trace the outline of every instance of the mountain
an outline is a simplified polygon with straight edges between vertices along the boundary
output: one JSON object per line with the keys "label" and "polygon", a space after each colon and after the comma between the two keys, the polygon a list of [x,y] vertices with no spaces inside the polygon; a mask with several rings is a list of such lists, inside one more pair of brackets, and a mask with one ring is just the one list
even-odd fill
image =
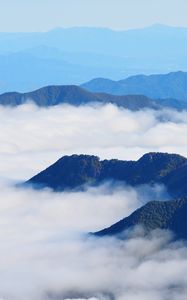
{"label": "mountain", "polygon": [[48,86],[32,92],[26,93],[16,93],[18,92],[7,93],[0,95],[0,105],[7,105],[16,106],[27,102],[32,100],[36,105],[45,107],[57,105],[63,103],[74,105],[79,105],[89,103],[100,103],[104,104],[109,103],[115,104],[119,106],[133,110],[138,110],[144,108],[160,109],[160,107],[155,101],[144,96],[138,95],[122,96],[118,96],[106,94],[95,94],[85,90],[77,86]]}
{"label": "mountain", "polygon": [[133,111],[144,109],[146,108],[158,110],[164,108],[172,108],[180,110],[187,109],[187,102],[184,102],[173,99],[159,99],[158,101],[154,100],[142,95],[129,95],[121,96],[113,95],[105,93],[92,93],[78,86],[72,85],[66,85],[62,86],[47,86],[39,89],[32,92],[25,93],[11,92],[5,93],[0,95],[0,105],[9,106],[17,106],[26,103],[29,101],[35,102],[34,103],[39,106],[44,107],[52,106],[64,103],[73,105],[77,106],[86,104],[91,103],[109,104],[114,104],[120,107],[126,108]]}
{"label": "mountain", "polygon": [[187,198],[181,198],[183,199],[169,201],[165,202],[157,201],[153,201],[148,203],[144,206],[137,210],[128,217],[123,219],[110,227],[95,233],[96,236],[104,237],[105,236],[119,236],[126,230],[131,229],[136,226],[142,226],[146,232],[150,232],[151,230],[158,229],[163,229],[170,230],[175,233],[176,238],[181,239],[187,239]]}
{"label": "mountain", "polygon": [[79,155],[65,156],[49,167],[26,182],[38,188],[47,187],[51,188],[55,191],[58,191],[68,189],[82,188],[85,184],[92,185],[97,185],[106,181],[119,182],[132,186],[136,186],[146,184],[155,184],[153,183],[165,184],[171,196],[176,197],[187,195],[187,188],[186,184],[187,180],[187,159],[177,154],[157,153],[148,153],[143,156],[137,161],[123,161],[114,159],[101,161],[97,156]]}
{"label": "mountain", "polygon": [[110,227],[93,234],[98,237],[109,236],[115,236],[124,237],[123,232],[134,227],[139,225],[143,227],[147,233],[155,229],[168,229],[174,232],[177,238],[182,239],[187,239],[187,188],[186,184],[187,180],[187,159],[177,154],[159,153],[147,153],[137,161],[105,160],[101,161],[98,157],[87,155],[80,155],[64,156],[52,165],[26,182],[26,186],[30,185],[36,188],[43,188],[47,187],[51,188],[55,191],[60,191],[68,189],[82,189],[86,185],[98,185],[108,180],[114,183],[117,182],[126,183],[132,186],[136,186],[144,184],[151,184],[158,183],[165,184],[171,196],[177,199],[165,202],[157,201],[152,201],[134,212],[130,216],[123,219]]}
{"label": "mountain", "polygon": [[[131,94],[135,95],[138,94],[145,95],[153,99],[159,99],[168,98],[177,99],[182,101],[187,102],[187,72],[172,72],[172,73],[157,75],[152,75],[148,76],[144,75],[131,76],[126,79],[118,81],[114,81],[106,79],[100,78],[95,79],[80,86],[92,92],[103,92],[112,94],[117,95],[124,95]],[[180,105],[180,102],[177,103]]]}
{"label": "mountain", "polygon": [[25,93],[18,93],[14,92],[10,93],[7,93],[0,95],[0,104],[3,105],[9,105],[16,106],[27,102],[32,100],[36,105],[41,106],[45,106],[43,107],[57,105],[61,103],[66,103],[74,105],[77,105],[89,102],[94,102],[99,101],[99,98],[93,94],[77,86],[49,86],[37,90],[33,92]]}
{"label": "mountain", "polygon": [[187,29],[157,25],[151,27],[134,30],[116,31],[104,28],[58,28],[47,32],[25,33],[0,33],[0,93],[11,91],[25,92],[28,90],[33,90],[45,85],[70,84],[80,84],[97,77],[108,77],[114,80],[118,80],[136,74],[154,74],[163,73],[180,70],[187,71]]}
{"label": "mountain", "polygon": [[[0,45],[1,53],[6,53],[11,51],[18,52],[43,46],[46,47],[55,48],[65,52],[91,53],[128,58],[132,60],[135,59],[134,66],[137,65],[137,60],[141,63],[140,58],[145,60],[142,62],[148,65],[150,59],[157,58],[154,65],[159,62],[164,64],[169,62],[174,67],[176,63],[185,62],[183,58],[186,57],[187,43],[187,28],[172,27],[161,25],[156,25],[145,28],[121,31],[113,30],[105,28],[76,27],[72,28],[57,28],[48,32],[26,33],[0,33]],[[168,47],[170,50],[168,53]]]}
{"label": "mountain", "polygon": [[88,82],[82,84],[81,87],[91,92],[100,93],[107,93],[115,95],[124,95],[125,93],[123,84],[120,83],[120,81],[115,81],[110,79],[102,78],[95,78]]}
{"label": "mountain", "polygon": [[173,103],[169,103],[165,104],[163,101],[163,104],[158,103],[154,100],[142,95],[131,95],[119,96],[103,93],[95,93],[95,94],[100,100],[99,102],[106,104],[109,103],[114,104],[120,107],[126,108],[130,110],[134,111],[146,108],[152,109],[156,109],[157,110],[167,106],[168,107],[175,108],[173,105]]}

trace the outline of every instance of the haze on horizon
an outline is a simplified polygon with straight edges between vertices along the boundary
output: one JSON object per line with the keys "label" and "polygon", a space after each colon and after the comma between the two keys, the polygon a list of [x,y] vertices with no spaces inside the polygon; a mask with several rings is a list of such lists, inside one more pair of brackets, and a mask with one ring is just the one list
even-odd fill
{"label": "haze on horizon", "polygon": [[14,1],[10,0],[0,0],[0,32],[18,32],[47,31],[56,27],[79,27],[83,26],[90,27],[105,27],[122,30],[128,29],[145,27],[160,23],[165,25],[181,27],[187,27],[187,17],[186,19],[187,4],[187,0],[101,0],[34,0],[30,2],[29,1],[19,0]]}

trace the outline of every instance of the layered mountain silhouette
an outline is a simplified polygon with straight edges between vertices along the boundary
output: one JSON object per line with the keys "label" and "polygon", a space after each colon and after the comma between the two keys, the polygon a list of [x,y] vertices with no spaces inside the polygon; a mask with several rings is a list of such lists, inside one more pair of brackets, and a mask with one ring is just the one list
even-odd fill
{"label": "layered mountain silhouette", "polygon": [[125,108],[132,110],[138,110],[146,108],[155,109],[157,110],[165,107],[181,109],[187,109],[187,102],[182,102],[177,100],[171,99],[162,99],[158,101],[152,99],[142,95],[129,95],[121,96],[104,93],[93,93],[86,90],[78,86],[74,85],[60,85],[58,86],[50,86],[44,87],[32,92],[24,93],[13,92],[1,94],[0,97],[0,105],[9,106],[17,106],[31,101],[37,105],[41,107],[45,107],[52,106],[60,104],[69,104],[77,106],[86,104],[95,103],[106,104],[110,103]]}
{"label": "layered mountain silhouette", "polygon": [[[138,94],[145,95],[153,99],[163,99],[168,98],[177,99],[182,101],[187,102],[187,72],[171,72],[173,73],[166,74],[152,75],[148,76],[144,75],[131,76],[126,79],[118,81],[113,81],[108,79],[100,78],[94,79],[82,85],[82,87],[92,92],[101,92],[108,93],[116,95]],[[177,105],[181,105],[179,101]]]}
{"label": "layered mountain silhouette", "polygon": [[[25,51],[39,55],[41,51],[34,51],[28,50],[40,47],[48,47],[58,49],[56,54],[53,53],[53,57],[58,57],[59,51],[63,51],[67,53],[88,53],[96,54],[101,53],[115,57],[134,58],[134,59],[147,58],[143,63],[147,62],[146,67],[150,57],[154,57],[158,60],[153,64],[156,68],[156,63],[161,62],[161,58],[163,64],[181,62],[181,58],[186,57],[186,53],[187,45],[186,41],[187,37],[187,28],[173,27],[157,24],[149,27],[130,30],[123,30],[118,31],[105,28],[85,27],[61,28],[56,28],[47,32],[15,33],[7,32],[0,33],[0,48],[3,53],[12,51],[17,52]],[[134,61],[133,67],[138,62]],[[170,52],[168,52],[168,46],[170,46]],[[180,48],[182,44],[184,48]],[[162,59],[165,58],[166,62]]]}
{"label": "layered mountain silhouette", "polygon": [[34,89],[51,84],[55,85],[60,84],[80,84],[97,77],[106,77],[117,80],[136,74],[154,74],[165,73],[169,71],[187,70],[187,29],[158,25],[135,30],[116,31],[105,28],[57,28],[48,32],[25,33],[0,33],[0,93],[11,91],[25,92]]}
{"label": "layered mountain silhouette", "polygon": [[158,153],[148,153],[143,156],[137,161],[124,161],[115,159],[111,160],[105,160],[101,161],[97,156],[81,155],[64,156],[55,163],[40,173],[29,180],[26,184],[31,184],[38,188],[48,187],[53,189],[55,191],[59,191],[69,189],[81,188],[85,185],[98,185],[106,181],[119,182],[132,186],[136,186],[146,184],[152,184],[156,183],[163,184],[167,187],[169,194],[174,197],[179,197],[187,195],[187,160],[186,158],[176,154]]}
{"label": "layered mountain silhouette", "polygon": [[63,83],[64,85],[81,84],[81,83],[97,76],[103,76],[101,77],[111,76],[115,74],[117,75],[119,71],[112,68],[110,70],[110,66],[105,66],[105,68],[91,66],[81,65],[77,60],[77,63],[72,63],[65,60],[65,53],[58,54],[58,49],[51,50],[51,52],[55,52],[54,55],[49,53],[47,48],[43,47],[35,49],[36,51],[33,50],[33,55],[31,50],[24,52],[14,53],[0,54],[0,67],[1,71],[0,78],[0,93],[12,91],[26,92],[28,91],[37,89],[43,86],[52,85],[60,85]]}
{"label": "layered mountain silhouette", "polygon": [[153,201],[148,203],[144,206],[137,210],[128,217],[121,220],[115,224],[110,227],[95,233],[96,236],[104,237],[105,236],[119,236],[123,237],[123,233],[127,230],[132,229],[136,226],[140,226],[144,228],[145,232],[149,232],[156,229],[163,229],[172,231],[177,239],[187,239],[187,196],[186,198],[164,202],[158,201]]}

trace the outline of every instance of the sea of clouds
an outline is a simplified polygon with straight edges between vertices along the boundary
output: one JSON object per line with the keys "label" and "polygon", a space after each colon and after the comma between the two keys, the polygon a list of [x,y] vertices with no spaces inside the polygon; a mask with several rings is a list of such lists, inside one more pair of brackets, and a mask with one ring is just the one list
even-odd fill
{"label": "sea of clouds", "polygon": [[96,239],[86,234],[104,228],[127,216],[135,210],[150,200],[164,200],[168,198],[167,192],[163,186],[144,186],[134,189],[124,185],[111,186],[109,182],[96,188],[88,187],[84,191],[55,193],[48,189],[40,191],[15,187],[14,183],[26,180],[65,154],[81,153],[94,154],[102,158],[137,159],[146,152],[155,151],[174,152],[187,156],[187,112],[179,112],[170,110],[158,111],[146,110],[135,112],[118,108],[112,105],[76,107],[65,105],[49,108],[39,108],[31,104],[27,104],[16,108],[0,107],[0,252],[0,299],[6,300],[80,299],[151,300],[185,300],[187,293],[187,249],[185,243],[179,242],[172,242],[172,233],[156,231],[146,237],[140,228],[129,234],[129,239],[123,241],[113,238]]}
{"label": "sea of clouds", "polygon": [[[50,108],[39,108],[31,104],[17,107],[13,109],[0,107],[0,160],[1,164],[0,171],[0,176],[23,179],[30,177],[62,156],[66,154],[80,153],[97,155],[102,159],[109,158],[127,159],[130,160],[139,158],[146,152],[154,151],[171,152],[178,153],[187,156],[187,141],[184,136],[187,136],[187,112],[180,112],[169,110],[160,111],[146,110],[135,112],[123,109],[120,109],[113,105],[97,106],[86,106],[76,107],[67,105],[57,106]],[[17,165],[22,165],[18,172]]]}

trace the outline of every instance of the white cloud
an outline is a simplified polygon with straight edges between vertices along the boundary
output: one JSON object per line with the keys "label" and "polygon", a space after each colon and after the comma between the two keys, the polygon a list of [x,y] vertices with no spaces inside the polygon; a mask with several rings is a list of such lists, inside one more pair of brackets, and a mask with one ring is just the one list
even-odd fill
{"label": "white cloud", "polygon": [[0,220],[1,225],[0,234],[0,255],[1,259],[0,268],[0,298],[5,299],[41,299],[56,299],[73,298],[87,299],[94,298],[103,300],[112,299],[120,300],[125,299],[166,299],[181,300],[185,299],[187,282],[187,248],[181,243],[170,244],[170,234],[157,232],[147,237],[141,235],[141,231],[134,232],[129,240],[121,241],[113,238],[97,239],[83,236],[81,232],[106,226],[114,218],[119,218],[121,214],[126,215],[141,203],[141,195],[131,189],[127,190],[118,189],[110,193],[106,187],[73,194],[63,193],[55,194],[49,191],[18,190],[10,187],[1,185]]}
{"label": "white cloud", "polygon": [[10,184],[11,180],[26,179],[56,160],[64,154],[81,153],[95,154],[103,158],[136,159],[147,151],[167,151],[176,152],[187,155],[187,143],[184,138],[187,132],[187,112],[182,113],[169,111],[160,112],[150,111],[132,112],[109,105],[102,107],[81,107],[61,106],[48,109],[40,109],[32,105],[26,105],[13,109],[0,107],[0,239],[0,299],[9,300],[74,299],[76,295],[79,299],[120,300],[182,300],[186,299],[187,289],[187,249],[183,243],[170,243],[170,233],[155,232],[147,238],[137,232],[128,240],[122,241],[111,238],[96,240],[92,238],[86,238],[82,233],[101,229],[128,215],[135,209],[153,198],[166,198],[166,192],[163,187],[157,186],[151,188],[146,186],[135,189],[118,185],[112,190],[109,183],[97,188],[88,188],[85,192],[67,193],[54,193],[50,190],[36,191],[29,189],[16,189]]}
{"label": "white cloud", "polygon": [[27,179],[65,154],[82,153],[99,155],[101,159],[108,158],[131,159],[137,159],[146,152],[153,151],[166,151],[179,153],[187,156],[187,140],[184,138],[187,134],[187,112],[161,111],[154,111],[150,110],[146,111],[133,112],[118,108],[112,105],[108,105],[101,107],[88,106],[76,107],[66,105],[43,109],[38,108],[32,105],[24,105],[13,109],[0,107],[0,142],[1,146],[0,151],[0,176],[15,179]]}

